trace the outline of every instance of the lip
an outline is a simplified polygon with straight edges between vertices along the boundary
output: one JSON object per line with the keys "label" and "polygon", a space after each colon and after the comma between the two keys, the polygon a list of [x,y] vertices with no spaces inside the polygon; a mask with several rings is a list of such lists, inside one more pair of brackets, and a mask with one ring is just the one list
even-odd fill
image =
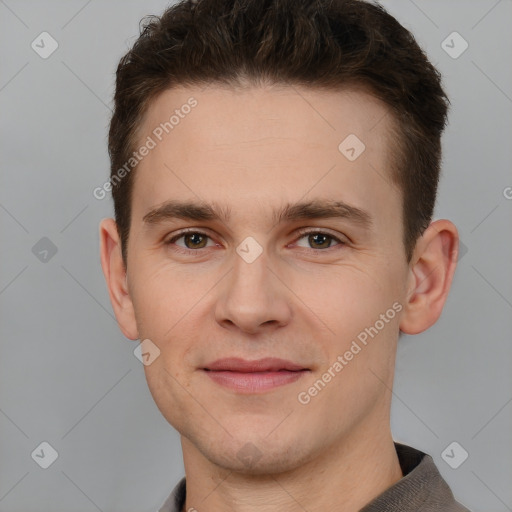
{"label": "lip", "polygon": [[213,362],[202,368],[203,372],[211,379],[218,384],[241,393],[254,393],[263,392],[294,382],[310,372],[310,370],[302,366],[286,360],[275,358],[266,358],[254,361],[250,361],[238,358],[224,358]]}
{"label": "lip", "polygon": [[282,370],[294,371],[309,370],[303,366],[287,360],[276,358],[265,358],[251,361],[240,358],[222,358],[206,365],[204,369],[212,371],[229,371],[242,373],[263,372],[276,372]]}

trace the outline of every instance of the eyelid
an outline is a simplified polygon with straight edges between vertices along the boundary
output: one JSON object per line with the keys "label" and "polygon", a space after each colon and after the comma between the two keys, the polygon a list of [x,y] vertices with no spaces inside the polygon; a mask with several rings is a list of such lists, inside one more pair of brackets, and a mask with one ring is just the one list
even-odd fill
{"label": "eyelid", "polygon": [[[317,252],[325,252],[334,247],[347,245],[350,241],[346,235],[339,236],[339,234],[333,234],[329,229],[318,227],[305,227],[307,228],[302,228],[296,231],[295,235],[294,242],[307,235],[312,234],[323,234],[327,235],[334,240],[339,243],[333,247],[330,247],[326,249],[312,249],[314,248],[305,249]],[[213,237],[209,234],[208,229],[190,227],[192,228],[185,228],[172,235],[171,237],[165,241],[165,245],[170,245],[180,238],[189,233],[199,234],[207,237],[213,241]],[[201,249],[189,249],[178,246],[176,246],[178,251],[190,253],[192,252],[199,253]]]}
{"label": "eyelid", "polygon": [[342,244],[347,244],[351,241],[347,236],[340,233],[335,234],[330,230],[326,228],[316,227],[310,227],[308,228],[302,228],[297,231],[297,239],[309,234],[325,234]]}
{"label": "eyelid", "polygon": [[197,228],[191,227],[193,228],[185,228],[179,231],[174,234],[169,238],[164,240],[164,244],[169,244],[175,241],[185,235],[190,233],[203,235],[213,240],[213,237],[210,233],[208,229],[204,228]]}

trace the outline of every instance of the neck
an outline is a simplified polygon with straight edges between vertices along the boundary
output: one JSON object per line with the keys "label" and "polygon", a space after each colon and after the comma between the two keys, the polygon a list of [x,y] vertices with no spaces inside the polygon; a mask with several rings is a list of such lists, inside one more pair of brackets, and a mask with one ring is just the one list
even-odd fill
{"label": "neck", "polygon": [[403,477],[389,427],[376,432],[360,425],[355,435],[345,437],[334,446],[329,446],[322,454],[289,471],[274,474],[260,475],[242,474],[214,465],[204,457],[188,439],[182,437],[186,482],[186,502],[184,510],[207,510],[211,512],[273,512],[277,509],[283,512],[295,512],[301,509],[311,512],[336,509],[341,512],[356,512]]}

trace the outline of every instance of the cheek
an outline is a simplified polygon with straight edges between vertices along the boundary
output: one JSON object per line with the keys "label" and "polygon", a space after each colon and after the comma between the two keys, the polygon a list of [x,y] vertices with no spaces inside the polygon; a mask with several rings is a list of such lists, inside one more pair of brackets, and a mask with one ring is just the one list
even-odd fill
{"label": "cheek", "polygon": [[134,280],[133,293],[132,298],[138,325],[142,335],[148,337],[152,336],[156,339],[164,339],[174,334],[175,326],[187,316],[201,300],[203,296],[211,286],[198,278],[191,275],[185,271],[171,268],[167,265],[157,265],[153,268],[139,268],[140,272]]}
{"label": "cheek", "polygon": [[335,336],[344,336],[357,334],[357,330],[367,326],[369,322],[375,322],[382,313],[393,304],[394,289],[392,285],[384,281],[382,274],[375,269],[354,264],[339,266],[324,272],[297,274],[296,280],[291,287],[316,316],[319,321],[329,327]]}
{"label": "cheek", "polygon": [[[355,386],[361,387],[361,392],[368,385],[368,392],[380,383],[369,373],[370,369],[386,379],[393,365],[398,329],[399,313],[402,307],[396,295],[390,274],[385,274],[370,268],[343,267],[336,273],[331,272],[328,277],[312,279],[299,295],[311,290],[306,303],[316,315],[318,327],[328,326],[324,336],[318,336],[314,342],[323,345],[322,349],[325,355],[323,371],[328,371],[341,355],[343,367],[341,371],[345,383],[340,392],[344,400],[350,400],[346,393]],[[363,374],[369,377],[362,382],[361,378]]]}

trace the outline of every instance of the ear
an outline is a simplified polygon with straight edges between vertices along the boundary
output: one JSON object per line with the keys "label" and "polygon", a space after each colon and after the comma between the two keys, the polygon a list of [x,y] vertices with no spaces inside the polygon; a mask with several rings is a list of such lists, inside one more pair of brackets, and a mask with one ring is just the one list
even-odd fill
{"label": "ear", "polygon": [[407,298],[400,324],[400,330],[406,334],[417,334],[423,332],[434,324],[440,316],[449,292],[456,266],[458,256],[459,238],[457,229],[452,222],[442,219],[431,223],[417,242],[413,256],[410,263]]}
{"label": "ear", "polygon": [[132,301],[128,291],[127,276],[126,270],[122,258],[121,245],[116,222],[111,218],[104,218],[100,223],[99,227],[101,263],[108,289],[112,306],[120,328],[124,335],[129,339],[134,340],[139,338]]}

